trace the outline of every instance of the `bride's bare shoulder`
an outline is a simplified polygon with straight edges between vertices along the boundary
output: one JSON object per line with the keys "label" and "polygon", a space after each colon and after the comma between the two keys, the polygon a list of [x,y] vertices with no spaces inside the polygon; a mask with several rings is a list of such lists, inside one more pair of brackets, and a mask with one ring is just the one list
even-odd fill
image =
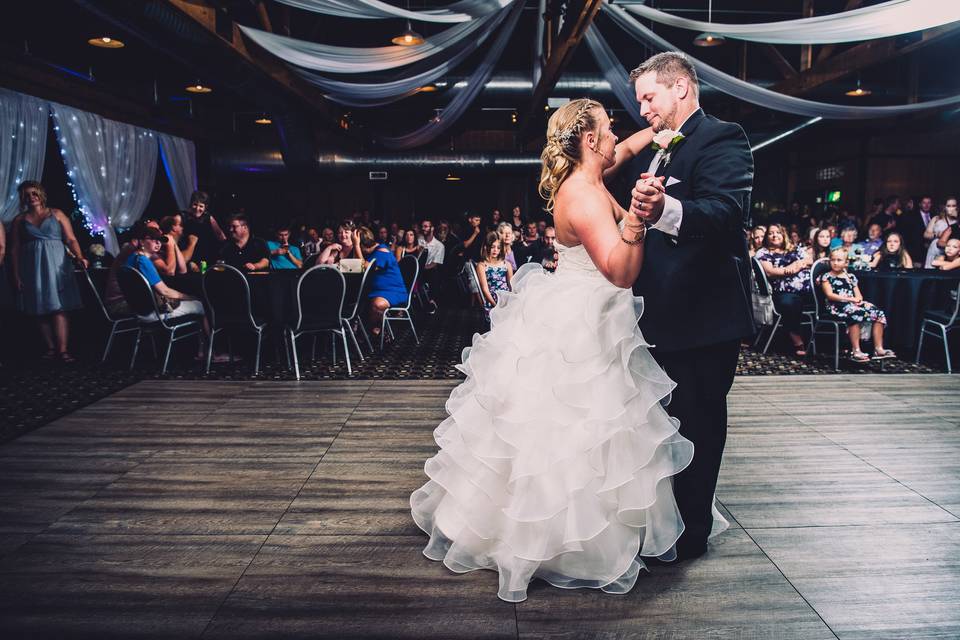
{"label": "bride's bare shoulder", "polygon": [[560,215],[568,217],[592,217],[596,215],[609,215],[610,211],[606,190],[601,186],[576,177],[571,177],[562,184],[557,194],[555,208],[555,215]]}

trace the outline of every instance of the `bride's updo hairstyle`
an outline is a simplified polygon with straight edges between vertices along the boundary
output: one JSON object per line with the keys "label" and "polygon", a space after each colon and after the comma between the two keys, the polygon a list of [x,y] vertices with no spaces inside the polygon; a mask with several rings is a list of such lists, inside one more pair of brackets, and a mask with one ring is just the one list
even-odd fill
{"label": "bride's updo hairstyle", "polygon": [[541,154],[542,171],[538,189],[541,196],[547,201],[546,210],[553,211],[555,196],[560,186],[570,173],[579,163],[581,158],[580,145],[581,136],[585,132],[595,130],[598,124],[593,109],[604,109],[600,103],[592,99],[580,98],[569,102],[555,111],[549,119],[547,130],[547,142]]}

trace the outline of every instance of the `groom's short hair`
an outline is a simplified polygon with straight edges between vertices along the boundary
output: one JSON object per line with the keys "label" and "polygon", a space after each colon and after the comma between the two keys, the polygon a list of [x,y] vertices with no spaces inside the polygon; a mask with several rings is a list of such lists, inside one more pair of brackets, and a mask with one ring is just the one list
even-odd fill
{"label": "groom's short hair", "polygon": [[657,83],[669,86],[673,84],[679,76],[686,76],[693,88],[695,96],[699,98],[699,83],[696,71],[685,54],[681,52],[670,51],[657,54],[649,58],[631,72],[629,77],[631,82],[635,82],[639,76],[655,71]]}

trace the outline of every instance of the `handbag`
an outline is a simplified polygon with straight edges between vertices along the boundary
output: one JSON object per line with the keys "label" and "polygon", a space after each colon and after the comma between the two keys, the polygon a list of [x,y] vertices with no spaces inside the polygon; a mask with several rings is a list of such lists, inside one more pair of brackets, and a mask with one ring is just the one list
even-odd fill
{"label": "handbag", "polygon": [[773,299],[771,294],[764,295],[760,293],[756,280],[755,275],[751,269],[751,278],[753,293],[751,297],[753,318],[756,326],[768,326],[773,324],[775,315],[775,309]]}

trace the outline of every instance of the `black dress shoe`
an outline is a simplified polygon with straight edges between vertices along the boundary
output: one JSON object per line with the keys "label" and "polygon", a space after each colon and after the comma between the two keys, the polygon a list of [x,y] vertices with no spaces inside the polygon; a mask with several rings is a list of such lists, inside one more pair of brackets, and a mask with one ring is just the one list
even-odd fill
{"label": "black dress shoe", "polygon": [[706,545],[690,548],[684,547],[677,547],[677,561],[684,561],[698,558],[706,554],[708,549]]}

